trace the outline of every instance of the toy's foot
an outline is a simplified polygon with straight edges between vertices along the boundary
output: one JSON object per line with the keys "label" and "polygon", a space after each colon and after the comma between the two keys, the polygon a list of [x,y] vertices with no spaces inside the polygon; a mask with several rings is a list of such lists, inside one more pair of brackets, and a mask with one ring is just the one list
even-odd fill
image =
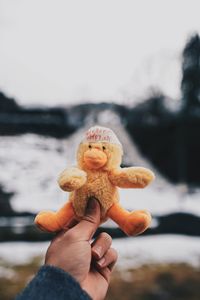
{"label": "toy's foot", "polygon": [[54,232],[58,231],[62,229],[60,225],[58,224],[57,219],[56,213],[48,211],[42,211],[44,212],[40,212],[36,217],[34,221],[35,223],[41,230],[50,232]]}
{"label": "toy's foot", "polygon": [[140,210],[131,212],[129,212],[121,207],[118,203],[114,203],[116,204],[113,204],[109,210],[108,209],[107,216],[109,217],[118,224],[121,229],[128,235],[132,236],[133,235],[137,235],[145,231],[149,226],[151,222],[151,216],[148,212],[144,210]]}
{"label": "toy's foot", "polygon": [[149,226],[151,222],[151,216],[148,212],[144,210],[139,210],[141,211],[134,211],[128,214],[125,219],[123,225],[122,223],[121,228],[128,236],[138,235],[144,232]]}
{"label": "toy's foot", "polygon": [[66,228],[67,223],[72,220],[75,216],[73,207],[71,202],[67,202],[59,211],[55,212],[47,211],[43,211],[38,214],[35,219],[35,223],[41,230],[50,232],[54,232],[59,231],[62,229]]}

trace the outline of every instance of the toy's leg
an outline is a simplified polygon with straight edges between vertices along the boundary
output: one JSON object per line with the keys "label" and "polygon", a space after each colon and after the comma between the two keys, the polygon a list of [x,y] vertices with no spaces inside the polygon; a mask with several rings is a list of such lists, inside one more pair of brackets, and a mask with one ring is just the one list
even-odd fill
{"label": "toy's leg", "polygon": [[58,211],[57,212],[45,211],[39,213],[36,217],[34,222],[39,228],[45,231],[51,232],[55,232],[60,230],[75,216],[73,207],[71,202],[68,202]]}
{"label": "toy's leg", "polygon": [[122,230],[128,235],[137,235],[143,232],[148,228],[151,221],[151,216],[148,212],[144,210],[140,210],[131,212],[129,212],[121,207],[118,203],[111,205],[111,208],[107,211],[107,216],[117,223]]}

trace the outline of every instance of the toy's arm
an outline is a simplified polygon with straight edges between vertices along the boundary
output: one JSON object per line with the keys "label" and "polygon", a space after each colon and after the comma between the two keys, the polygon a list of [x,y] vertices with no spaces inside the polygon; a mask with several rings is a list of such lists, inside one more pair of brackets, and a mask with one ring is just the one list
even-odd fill
{"label": "toy's arm", "polygon": [[58,183],[62,190],[70,192],[76,190],[80,188],[86,183],[87,179],[87,173],[82,170],[76,167],[72,167],[64,170],[60,175],[58,179]]}
{"label": "toy's arm", "polygon": [[148,169],[140,167],[130,167],[128,168],[121,168],[112,170],[109,176],[109,178],[113,185],[117,186],[121,188],[143,188],[149,184],[155,177],[153,173],[153,172]]}

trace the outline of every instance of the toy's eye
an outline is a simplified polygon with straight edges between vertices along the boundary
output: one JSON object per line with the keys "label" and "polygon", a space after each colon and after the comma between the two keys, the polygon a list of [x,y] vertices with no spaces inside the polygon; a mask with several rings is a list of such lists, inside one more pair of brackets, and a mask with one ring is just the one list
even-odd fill
{"label": "toy's eye", "polygon": [[89,146],[88,146],[90,150],[92,147],[90,144]]}
{"label": "toy's eye", "polygon": [[105,146],[101,147],[104,149],[102,150],[106,150],[106,147]]}

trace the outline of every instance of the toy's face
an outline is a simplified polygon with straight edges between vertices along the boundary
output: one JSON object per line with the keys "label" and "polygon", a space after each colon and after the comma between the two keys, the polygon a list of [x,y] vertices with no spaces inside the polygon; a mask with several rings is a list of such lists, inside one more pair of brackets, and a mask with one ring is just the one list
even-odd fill
{"label": "toy's face", "polygon": [[99,143],[94,143],[84,142],[86,143],[81,143],[78,150],[78,159],[79,165],[87,169],[96,170],[105,169],[109,169],[116,166],[120,165],[121,161],[122,153],[122,148],[117,145],[107,143],[97,142]]}
{"label": "toy's face", "polygon": [[84,153],[83,155],[83,159],[86,166],[90,169],[98,169],[102,167],[106,164],[108,159],[106,153],[105,154],[106,147],[100,143],[89,143],[88,148]]}

